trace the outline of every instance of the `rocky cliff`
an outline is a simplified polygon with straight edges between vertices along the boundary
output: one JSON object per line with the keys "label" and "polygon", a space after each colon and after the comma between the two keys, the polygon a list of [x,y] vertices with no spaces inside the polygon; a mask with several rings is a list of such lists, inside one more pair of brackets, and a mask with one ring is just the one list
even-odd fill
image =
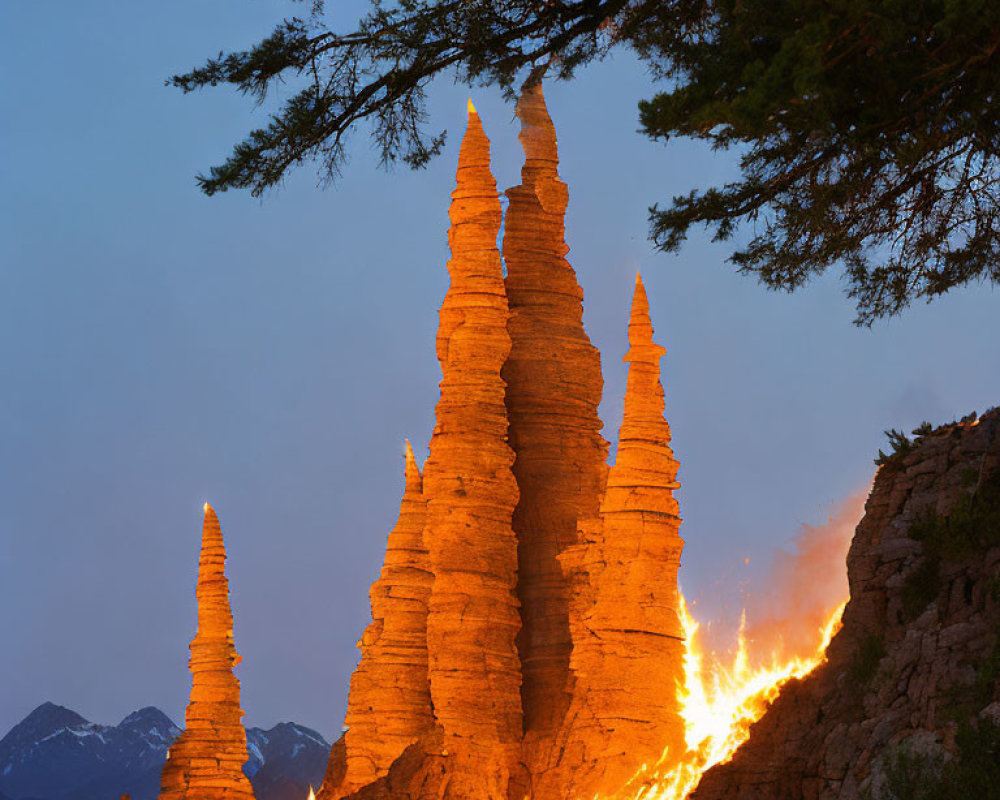
{"label": "rocky cliff", "polygon": [[997,797],[1000,790],[1000,479],[1000,409],[932,430],[927,425],[916,431],[917,440],[895,435],[896,452],[883,460],[847,558],[850,592],[841,630],[829,646],[827,662],[803,679],[786,685],[768,712],[753,726],[750,737],[730,762],[708,771],[692,797],[696,800],[827,800]]}

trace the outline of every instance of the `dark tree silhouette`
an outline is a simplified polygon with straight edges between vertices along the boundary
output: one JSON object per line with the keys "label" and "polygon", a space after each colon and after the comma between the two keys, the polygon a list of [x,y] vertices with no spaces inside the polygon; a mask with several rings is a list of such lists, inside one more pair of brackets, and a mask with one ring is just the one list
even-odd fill
{"label": "dark tree silhouette", "polygon": [[346,33],[331,30],[320,0],[306,14],[286,20],[249,51],[225,53],[168,82],[186,92],[224,82],[262,102],[278,80],[298,79],[298,90],[262,129],[252,131],[226,162],[197,179],[206,194],[243,187],[259,195],[303,160],[318,160],[323,177],[334,178],[345,156],[346,135],[366,119],[384,161],[422,166],[441,149],[445,135],[426,133],[425,89],[432,78],[446,72],[465,83],[498,85],[508,92],[525,76],[536,80],[545,64],[550,77],[570,79],[577,68],[623,46],[633,49],[650,68],[663,90],[638,106],[642,131],[655,139],[689,136],[741,152],[740,180],[673,198],[671,205],[650,208],[652,239],[662,250],[677,250],[693,226],[706,226],[718,240],[729,240],[742,223],[752,222],[753,234],[732,254],[732,262],[771,289],[792,291],[836,263],[843,266],[848,294],[857,302],[859,325],[898,313],[916,298],[931,299],[967,282],[1000,283],[998,196],[1000,133],[997,96],[1000,79],[1000,4],[992,0],[563,0],[478,0],[373,2],[370,12]]}

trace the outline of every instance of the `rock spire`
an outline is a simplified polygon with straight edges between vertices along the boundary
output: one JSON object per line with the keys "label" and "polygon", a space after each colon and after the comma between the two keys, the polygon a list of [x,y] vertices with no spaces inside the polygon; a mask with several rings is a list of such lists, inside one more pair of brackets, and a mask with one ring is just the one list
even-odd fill
{"label": "rock spire", "polygon": [[511,353],[503,369],[511,445],[516,455],[514,470],[521,496],[513,519],[518,541],[519,594],[523,624],[519,645],[524,681],[522,693],[528,742],[526,750],[533,762],[544,762],[551,733],[561,724],[569,699],[571,637],[569,627],[569,595],[557,557],[579,541],[578,521],[596,516],[606,474],[608,446],[600,433],[602,424],[597,414],[603,387],[599,354],[582,327],[582,291],[566,256],[568,248],[564,240],[564,219],[569,190],[559,178],[556,133],[547,111],[540,82],[526,84],[516,109],[521,125],[519,138],[525,153],[521,184],[509,189],[503,249],[507,270],[505,286],[510,308]]}
{"label": "rock spire", "polygon": [[437,352],[443,373],[435,425],[424,470],[425,523],[424,538],[434,576],[429,603],[427,642],[431,700],[449,758],[447,797],[506,798],[515,773],[522,726],[520,696],[521,672],[515,641],[520,625],[516,592],[518,550],[510,521],[519,495],[511,469],[514,457],[507,441],[508,430],[501,368],[509,355],[508,308],[497,241],[502,212],[490,164],[490,147],[478,115],[470,104],[468,125],[460,150],[456,184],[449,213],[450,285],[440,312]]}
{"label": "rock spire", "polygon": [[191,657],[192,688],[186,712],[185,730],[170,748],[162,773],[160,800],[253,800],[253,788],[241,769],[248,759],[245,730],[242,724],[239,683],[232,669],[242,660],[235,649],[233,639],[233,619],[229,599],[229,589],[224,570],[226,555],[219,521],[212,507],[207,502],[204,507],[204,519],[197,588],[198,630],[190,645]]}
{"label": "rock spire", "polygon": [[[521,624],[517,596],[517,544],[511,521],[518,495],[513,473],[501,370],[510,350],[508,310],[497,240],[502,210],[490,165],[490,147],[478,115],[470,101],[450,211],[450,285],[441,307],[436,349],[443,373],[435,426],[423,472],[419,559],[430,580],[420,584],[426,613],[423,684],[429,687],[429,703],[415,702],[407,713],[400,702],[385,721],[385,690],[375,685],[404,670],[413,701],[422,679],[416,657],[402,665],[388,649],[375,650],[368,630],[362,643],[363,659],[352,683],[347,733],[334,745],[320,799],[333,800],[358,787],[362,766],[378,778],[362,787],[356,797],[440,800],[522,800],[527,793],[527,778],[520,761],[522,732],[521,675],[516,639]],[[367,754],[351,739],[371,737],[373,727],[392,723],[395,739],[367,744]],[[419,603],[408,605],[407,643],[418,649]],[[416,547],[416,513],[407,516],[408,547]],[[362,685],[369,687],[367,699],[354,696]],[[388,606],[380,637],[389,630]],[[416,479],[416,464],[409,460],[408,473]],[[373,610],[380,587],[373,587]],[[390,588],[390,598],[405,596]],[[369,764],[355,764],[367,756]]]}
{"label": "rock spire", "polygon": [[345,735],[334,745],[319,800],[431,800],[568,800],[614,794],[643,763],[656,763],[666,747],[682,750],[684,730],[675,693],[684,673],[676,578],[681,549],[676,475],[658,370],[663,348],[654,343],[645,290],[638,279],[629,328],[629,375],[616,465],[609,471],[597,410],[602,389],[599,355],[582,327],[582,295],[563,242],[567,189],[558,176],[556,138],[539,85],[531,84],[517,105],[525,156],[521,185],[510,189],[503,247],[507,276],[497,246],[502,211],[490,167],[490,146],[471,100],[450,209],[450,285],[441,307],[436,349],[443,375],[423,481],[409,454],[406,492],[381,575],[371,592],[374,621],[362,638],[362,660],[352,680]]}
{"label": "rock spire", "polygon": [[343,797],[385,775],[393,762],[407,747],[433,728],[434,721],[429,692],[426,636],[428,604],[432,579],[428,553],[423,541],[425,510],[421,475],[408,440],[405,455],[405,488],[396,525],[389,534],[381,575],[370,589],[372,620],[360,639],[361,660],[352,677],[345,724],[348,728],[343,738],[345,765],[339,780],[325,784],[322,798]]}
{"label": "rock spire", "polygon": [[657,764],[666,749],[679,756],[685,751],[684,730],[675,688],[682,684],[685,647],[678,612],[677,574],[683,545],[678,504],[674,497],[678,467],[670,446],[670,429],[665,417],[659,362],[666,350],[654,342],[647,297],[641,278],[637,276],[629,326],[628,377],[616,461],[609,473],[598,519],[582,526],[583,542],[561,557],[574,590],[571,608],[573,699],[565,728],[560,732],[560,792],[611,794],[644,764]]}

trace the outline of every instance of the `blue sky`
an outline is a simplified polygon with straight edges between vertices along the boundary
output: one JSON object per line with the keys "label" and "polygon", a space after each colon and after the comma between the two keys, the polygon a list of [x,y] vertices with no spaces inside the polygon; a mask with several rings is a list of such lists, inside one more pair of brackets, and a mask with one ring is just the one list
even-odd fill
{"label": "blue sky", "polygon": [[[193,593],[202,501],[216,506],[226,537],[247,723],[261,726],[291,719],[331,735],[339,730],[357,638],[368,619],[367,598],[401,494],[404,438],[425,453],[440,374],[434,355],[435,314],[446,287],[447,210],[469,90],[442,79],[430,87],[431,128],[450,130],[447,151],[424,171],[381,172],[362,133],[341,181],[323,190],[308,166],[261,202],[245,194],[200,196],[192,175],[217,162],[263,113],[224,88],[185,97],[162,82],[219,50],[247,46],[303,6],[283,0],[179,0],[171,4],[15,0],[0,7],[0,149],[0,553],[0,604],[5,638],[0,653],[0,734],[45,699],[69,706],[97,722],[116,722],[138,706],[155,704],[180,721],[188,693],[187,644],[194,630]],[[803,523],[821,523],[833,503],[868,484],[884,428],[946,422],[1000,402],[998,296],[990,287],[964,290],[867,331],[856,329],[836,270],[794,295],[771,295],[724,263],[728,250],[695,235],[678,256],[654,253],[645,235],[648,205],[734,174],[734,158],[688,142],[653,143],[637,134],[637,101],[653,91],[644,68],[625,52],[546,90],[560,138],[562,176],[571,189],[566,234],[585,295],[585,324],[604,357],[606,435],[613,441],[620,414],[627,315],[635,271],[643,271],[663,360],[668,416],[681,466],[685,588],[707,611],[730,617]],[[493,89],[471,91],[492,144],[499,187],[517,184],[521,160],[512,110]],[[330,4],[347,24],[363,3]]]}

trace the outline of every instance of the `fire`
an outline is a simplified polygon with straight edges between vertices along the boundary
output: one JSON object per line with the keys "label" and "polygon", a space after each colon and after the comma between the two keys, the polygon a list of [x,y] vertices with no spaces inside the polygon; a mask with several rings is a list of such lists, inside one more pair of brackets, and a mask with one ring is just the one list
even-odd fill
{"label": "fire", "polygon": [[745,631],[745,616],[741,622],[736,651],[731,664],[727,667],[712,655],[702,651],[697,635],[699,626],[681,595],[680,616],[687,643],[687,651],[684,664],[685,684],[680,693],[687,751],[679,761],[671,754],[665,752],[660,765],[643,767],[617,796],[615,800],[684,800],[697,785],[703,773],[713,766],[728,761],[740,745],[748,738],[751,724],[760,718],[788,680],[803,677],[824,661],[826,648],[839,628],[846,601],[837,606],[829,615],[826,623],[817,633],[815,647],[811,653],[796,655],[782,661],[775,656],[765,665],[754,665]]}

